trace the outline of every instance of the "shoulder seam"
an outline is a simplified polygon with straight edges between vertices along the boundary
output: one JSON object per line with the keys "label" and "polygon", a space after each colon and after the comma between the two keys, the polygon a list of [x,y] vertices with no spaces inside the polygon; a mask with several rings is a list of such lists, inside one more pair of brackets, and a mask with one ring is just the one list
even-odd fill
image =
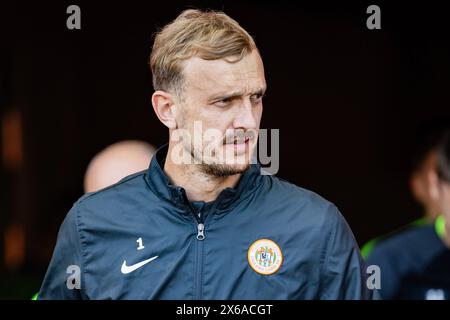
{"label": "shoulder seam", "polygon": [[[324,279],[324,271],[326,266],[328,262],[328,260],[332,239],[335,235],[336,231],[336,228],[331,228],[327,236],[327,239],[325,240],[326,244],[323,249],[322,252],[320,260],[320,268],[319,275],[320,279]],[[329,203],[329,205],[326,210],[328,210],[333,207],[337,209],[335,205],[331,203]],[[319,295],[321,294],[322,288],[322,281],[320,281],[319,288]],[[324,298],[326,299],[327,295],[324,295],[323,299]],[[326,218],[325,223],[327,223],[328,219],[327,220]],[[320,300],[320,295],[319,298]]]}
{"label": "shoulder seam", "polygon": [[86,269],[85,271],[86,262],[85,264],[84,260],[86,257],[85,253],[86,254],[84,238],[82,235],[80,230],[81,228],[80,223],[81,225],[80,219],[81,221],[79,206],[80,204],[78,200],[76,204],[75,203],[76,209],[76,226],[78,237],[78,238],[80,245],[80,260],[82,265],[81,267],[83,275],[81,283],[81,286],[80,295],[83,291],[85,296],[87,296],[85,285]]}
{"label": "shoulder seam", "polygon": [[116,183],[104,188],[97,191],[86,194],[79,199],[78,202],[79,203],[81,204],[83,202],[87,199],[100,193],[122,184],[131,180],[137,178],[141,176],[147,172],[147,170],[143,170],[143,171],[138,172],[131,175],[121,180]]}

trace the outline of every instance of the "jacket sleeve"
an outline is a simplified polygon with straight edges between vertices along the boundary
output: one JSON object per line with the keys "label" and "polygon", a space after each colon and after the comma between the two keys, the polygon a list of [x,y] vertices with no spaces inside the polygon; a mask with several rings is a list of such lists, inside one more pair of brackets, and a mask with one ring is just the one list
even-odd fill
{"label": "jacket sleeve", "polygon": [[78,212],[77,204],[75,204],[69,212],[63,222],[58,233],[57,242],[48,268],[38,295],[38,300],[43,300],[52,299],[56,300],[71,299],[86,299],[83,294],[84,288],[82,252],[81,244],[77,222],[78,220],[77,216]]}
{"label": "jacket sleeve", "polygon": [[367,281],[366,265],[361,256],[358,246],[351,230],[343,217],[334,205],[330,205],[327,216],[326,227],[325,226],[326,234],[325,245],[321,253],[320,295],[318,299],[341,300],[378,299],[378,294],[368,288]]}

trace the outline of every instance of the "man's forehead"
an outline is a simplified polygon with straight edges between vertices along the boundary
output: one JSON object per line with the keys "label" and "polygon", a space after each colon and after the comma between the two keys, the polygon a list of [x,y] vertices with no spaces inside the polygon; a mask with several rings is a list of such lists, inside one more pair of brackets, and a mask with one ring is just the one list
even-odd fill
{"label": "man's forehead", "polygon": [[[264,70],[260,58],[249,55],[238,62],[234,63],[230,63],[223,59],[215,60],[205,60],[198,57],[193,57],[186,62],[183,73],[187,86],[194,89],[203,90],[208,90],[208,93],[218,94],[232,91],[241,90],[245,87],[245,91],[252,90],[260,90],[265,88]],[[240,90],[237,86],[242,87]]]}

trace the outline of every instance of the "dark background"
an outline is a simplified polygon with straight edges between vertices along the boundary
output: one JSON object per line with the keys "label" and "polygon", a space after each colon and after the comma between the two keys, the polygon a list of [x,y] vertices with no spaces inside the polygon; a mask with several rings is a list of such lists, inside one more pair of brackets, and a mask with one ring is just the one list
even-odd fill
{"label": "dark background", "polygon": [[[59,226],[70,207],[82,194],[83,174],[90,159],[99,150],[116,141],[126,139],[142,139],[158,146],[168,141],[167,131],[153,113],[150,100],[152,92],[151,76],[147,63],[154,32],[177,16],[181,10],[192,7],[224,10],[253,35],[264,59],[268,89],[264,105],[262,128],[280,128],[280,169],[278,175],[298,185],[313,190],[336,204],[346,218],[360,244],[420,217],[422,213],[409,192],[408,179],[411,154],[415,145],[414,135],[417,125],[424,120],[449,114],[450,62],[448,10],[437,3],[413,4],[409,2],[390,4],[376,2],[345,4],[300,5],[283,1],[237,3],[220,1],[186,2],[167,1],[125,2],[29,2],[0,4],[0,114],[4,128],[7,119],[16,119],[12,135],[5,129],[1,130],[0,203],[0,298],[28,298],[38,290],[53,250]],[[17,262],[8,264],[6,255],[7,232],[16,229],[19,246]],[[368,30],[366,7],[375,3],[381,7],[381,30]],[[81,7],[81,30],[68,30],[66,9],[72,3]],[[5,143],[16,148],[17,159],[9,165],[5,158]]]}

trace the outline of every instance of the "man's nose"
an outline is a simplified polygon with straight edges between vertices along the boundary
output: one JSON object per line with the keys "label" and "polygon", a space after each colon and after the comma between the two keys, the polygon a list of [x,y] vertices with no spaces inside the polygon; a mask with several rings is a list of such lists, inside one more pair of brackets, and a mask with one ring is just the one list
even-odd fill
{"label": "man's nose", "polygon": [[238,128],[255,129],[257,125],[257,120],[254,111],[254,107],[251,102],[250,99],[246,99],[238,108],[238,110],[234,120],[234,128]]}

